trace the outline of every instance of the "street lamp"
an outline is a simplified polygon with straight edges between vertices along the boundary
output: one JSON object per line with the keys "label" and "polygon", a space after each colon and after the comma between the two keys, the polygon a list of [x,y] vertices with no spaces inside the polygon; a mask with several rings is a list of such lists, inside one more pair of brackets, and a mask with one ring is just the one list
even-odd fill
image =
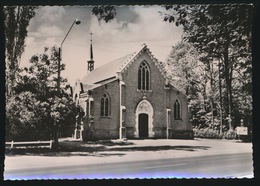
{"label": "street lamp", "polygon": [[61,69],[60,71],[61,60],[61,56],[62,46],[67,37],[71,30],[74,25],[74,24],[79,25],[81,22],[77,19],[75,19],[67,33],[61,44],[59,48],[58,59],[58,72],[57,87],[58,93],[60,93],[60,77]]}

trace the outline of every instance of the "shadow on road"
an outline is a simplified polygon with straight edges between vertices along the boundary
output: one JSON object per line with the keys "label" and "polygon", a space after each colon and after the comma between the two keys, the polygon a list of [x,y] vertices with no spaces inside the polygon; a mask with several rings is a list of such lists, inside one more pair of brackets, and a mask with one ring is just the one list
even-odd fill
{"label": "shadow on road", "polygon": [[168,145],[164,146],[148,146],[132,147],[127,147],[111,148],[107,149],[110,151],[153,151],[170,150],[177,150],[190,151],[203,150],[207,150],[211,147],[205,146],[171,146]]}
{"label": "shadow on road", "polygon": [[207,150],[211,147],[207,146],[203,146],[181,145],[160,145],[154,146],[150,145],[144,146],[137,146],[135,143],[127,141],[115,141],[105,140],[92,142],[72,141],[67,141],[65,140],[59,143],[59,148],[55,150],[46,148],[22,148],[6,149],[5,155],[10,156],[22,155],[37,156],[93,156],[97,157],[114,156],[123,156],[126,154],[122,152],[139,151],[157,151],[168,150],[189,151]]}

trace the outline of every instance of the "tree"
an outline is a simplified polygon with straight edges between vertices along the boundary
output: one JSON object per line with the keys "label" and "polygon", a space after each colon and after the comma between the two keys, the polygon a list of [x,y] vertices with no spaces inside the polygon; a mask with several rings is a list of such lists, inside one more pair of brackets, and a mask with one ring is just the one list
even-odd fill
{"label": "tree", "polygon": [[42,103],[37,100],[36,95],[31,92],[27,91],[8,98],[6,105],[6,141],[12,140],[16,141],[32,140],[47,139],[50,137],[46,135],[46,129],[42,130],[44,127],[42,121],[44,114],[44,110],[42,106]]}
{"label": "tree", "polygon": [[170,54],[164,67],[166,73],[172,84],[180,90],[187,95],[189,103],[192,107],[192,111],[193,117],[192,121],[194,126],[196,126],[203,123],[203,125],[209,123],[214,126],[216,118],[216,108],[215,99],[217,90],[216,85],[216,78],[217,74],[216,65],[205,54],[200,52],[196,50],[191,43],[182,41],[173,46],[172,50]]}
{"label": "tree", "polygon": [[190,43],[184,42],[180,42],[171,48],[173,49],[167,59],[166,63],[164,63],[164,68],[168,78],[170,79],[172,84],[173,84],[180,90],[190,98],[187,99],[193,99],[198,97],[198,93],[202,90],[200,86],[201,84],[199,80],[200,79],[202,78],[201,73],[201,65],[199,62],[199,57],[200,55],[196,50]]}
{"label": "tree", "polygon": [[97,17],[99,21],[104,20],[106,23],[110,21],[115,18],[116,14],[116,8],[114,6],[106,5],[104,6],[100,5],[102,6],[97,6],[93,7],[92,12],[93,15],[97,16]]}
{"label": "tree", "polygon": [[6,89],[7,89],[6,93],[8,96],[12,94],[12,88],[15,84],[16,74],[19,67],[19,64],[21,56],[24,51],[25,43],[25,39],[27,36],[27,28],[29,24],[30,19],[35,16],[35,11],[37,7],[33,6],[5,6],[4,8],[5,22],[4,21],[5,27],[5,39],[6,53],[5,51],[6,57]]}
{"label": "tree", "polygon": [[[176,26],[182,25],[184,30],[183,39],[189,42],[193,43],[194,47],[203,52],[207,53],[208,57],[216,60],[220,60],[220,69],[225,82],[223,87],[225,90],[225,97],[224,101],[227,103],[225,109],[226,116],[228,116],[233,119],[234,111],[234,99],[233,101],[234,94],[233,83],[235,66],[246,58],[250,58],[251,44],[251,33],[253,10],[253,6],[244,4],[245,5],[188,5],[166,6],[166,10],[170,11],[164,15],[164,21],[175,22]],[[228,128],[233,129],[233,123],[231,121]]]}
{"label": "tree", "polygon": [[[31,65],[29,68],[24,68],[19,70],[19,74],[17,76],[17,82],[14,88],[15,94],[7,100],[7,128],[7,132],[10,138],[22,139],[29,133],[31,135],[27,135],[28,139],[32,139],[41,138],[39,139],[54,138],[56,148],[58,144],[58,134],[61,129],[68,127],[72,129],[75,125],[75,120],[78,109],[77,107],[68,93],[66,93],[66,89],[69,87],[66,79],[61,79],[61,93],[58,93],[55,82],[57,79],[58,49],[54,47],[50,50],[46,47],[43,54],[32,56],[30,61]],[[62,64],[61,69],[62,70],[66,67]]]}

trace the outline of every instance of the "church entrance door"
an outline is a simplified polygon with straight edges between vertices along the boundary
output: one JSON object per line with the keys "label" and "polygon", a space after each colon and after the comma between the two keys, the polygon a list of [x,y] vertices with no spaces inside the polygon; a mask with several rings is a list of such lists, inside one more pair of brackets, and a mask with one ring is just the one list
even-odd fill
{"label": "church entrance door", "polygon": [[141,113],[143,114],[139,114],[139,128],[138,126],[139,130],[139,137],[142,138],[147,138],[148,136],[148,114]]}

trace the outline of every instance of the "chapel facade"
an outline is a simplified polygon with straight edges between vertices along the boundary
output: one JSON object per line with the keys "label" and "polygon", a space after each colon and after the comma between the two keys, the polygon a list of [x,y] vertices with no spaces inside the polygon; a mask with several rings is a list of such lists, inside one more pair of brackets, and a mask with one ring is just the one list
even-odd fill
{"label": "chapel facade", "polygon": [[189,116],[187,96],[170,84],[165,75],[160,63],[151,53],[147,46],[143,45],[141,49],[128,55],[108,63],[95,69],[94,66],[92,42],[90,48],[90,59],[88,62],[88,68],[86,76],[77,81],[73,89],[73,100],[82,107],[84,111],[84,115],[78,123],[74,134],[81,133],[83,140],[125,139],[134,139],[139,138],[144,139],[148,138],[165,139],[179,138],[186,139],[192,139],[193,135],[192,126],[189,120]]}

